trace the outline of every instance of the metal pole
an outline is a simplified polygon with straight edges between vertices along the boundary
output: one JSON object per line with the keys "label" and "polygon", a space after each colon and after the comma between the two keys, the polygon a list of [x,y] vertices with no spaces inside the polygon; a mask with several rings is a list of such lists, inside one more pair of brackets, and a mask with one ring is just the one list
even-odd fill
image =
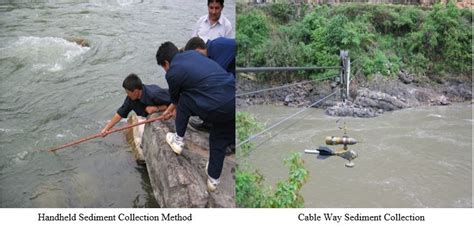
{"label": "metal pole", "polygon": [[351,63],[349,55],[347,55],[347,61],[346,76],[347,76],[346,83],[346,98],[349,98],[350,80],[351,82],[350,77],[351,67]]}
{"label": "metal pole", "polygon": [[348,71],[350,67],[348,66],[349,64],[348,55],[348,51],[344,50],[341,50],[340,53],[340,58],[341,58],[340,62],[341,66],[340,77],[342,86],[341,89],[341,97],[343,102],[345,102],[348,97]]}

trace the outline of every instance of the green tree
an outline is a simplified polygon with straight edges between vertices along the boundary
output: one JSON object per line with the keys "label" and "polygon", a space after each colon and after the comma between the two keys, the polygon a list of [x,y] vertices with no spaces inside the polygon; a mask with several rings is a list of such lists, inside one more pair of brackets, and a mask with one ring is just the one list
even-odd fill
{"label": "green tree", "polygon": [[[299,193],[308,176],[308,172],[304,166],[304,162],[301,158],[300,154],[294,153],[284,162],[289,169],[289,176],[287,180],[278,182],[275,189],[273,189],[264,185],[264,176],[257,171],[252,171],[248,169],[249,165],[244,163],[243,160],[239,161],[239,166],[236,172],[236,202],[239,207],[264,208],[280,208],[303,207],[304,203],[304,199]],[[253,134],[261,129],[262,125],[257,122],[250,114],[242,112],[237,112],[236,126],[238,142],[242,142]],[[240,159],[247,156],[252,143],[246,143],[243,147],[239,147],[237,152]]]}
{"label": "green tree", "polygon": [[237,21],[236,36],[238,48],[237,65],[242,66],[249,66],[247,65],[259,66],[264,63],[264,57],[263,48],[269,36],[269,31],[265,14],[263,12],[256,10],[251,10],[247,12],[237,15]]}

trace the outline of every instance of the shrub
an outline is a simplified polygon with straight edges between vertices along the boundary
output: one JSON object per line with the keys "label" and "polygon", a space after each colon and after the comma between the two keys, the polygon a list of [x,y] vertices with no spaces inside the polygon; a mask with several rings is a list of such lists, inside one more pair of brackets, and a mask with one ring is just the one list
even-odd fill
{"label": "shrub", "polygon": [[[239,166],[236,172],[236,202],[239,207],[250,207],[254,208],[271,207],[278,208],[303,207],[304,199],[299,193],[308,176],[308,172],[304,166],[304,162],[301,158],[300,154],[294,153],[284,162],[289,169],[289,176],[287,180],[278,183],[274,191],[270,187],[266,187],[263,183],[265,178],[257,171],[250,171],[244,168],[249,167],[243,160],[239,160]],[[249,113],[241,112],[237,112],[236,124],[237,136],[239,143],[247,139],[253,134],[262,129],[262,124],[258,123]],[[241,159],[247,156],[252,143],[248,143],[238,148],[237,154]]]}
{"label": "shrub", "polygon": [[265,9],[268,13],[271,16],[281,23],[286,23],[288,22],[295,16],[296,12],[296,8],[294,4],[292,4],[285,2],[287,3],[277,3],[268,5]]}
{"label": "shrub", "polygon": [[[244,141],[250,137],[255,133],[259,131],[263,128],[262,124],[256,121],[256,120],[253,116],[248,113],[244,112],[237,112],[236,117],[236,128],[238,143]],[[239,149],[239,153],[240,153],[239,157],[246,156],[247,156],[249,151],[252,146],[251,143],[247,143],[242,145]]]}
{"label": "shrub", "polygon": [[249,66],[247,65],[259,66],[264,63],[263,47],[269,36],[269,31],[266,16],[260,11],[254,10],[250,11],[237,16],[237,26],[236,30],[237,36],[236,36],[238,48],[237,65],[242,66]]}
{"label": "shrub", "polygon": [[[469,9],[458,9],[452,1],[446,5],[438,4],[434,5],[432,9],[425,9],[414,6],[371,4],[342,4],[335,6],[316,6],[312,12],[306,14],[302,19],[287,20],[280,5],[275,5],[251,14],[259,15],[261,23],[266,27],[260,31],[259,26],[253,29],[248,26],[245,31],[256,31],[256,36],[249,33],[242,37],[242,44],[243,48],[238,50],[238,59],[243,58],[237,63],[241,66],[339,66],[339,50],[348,50],[352,60],[360,63],[352,67],[354,71],[360,72],[367,77],[374,74],[381,74],[387,76],[395,76],[401,68],[418,75],[434,74],[438,75],[449,74],[470,74],[472,62],[472,25],[473,11]],[[327,71],[316,73],[316,77],[337,75],[338,71]],[[282,20],[277,19],[282,16]]]}
{"label": "shrub", "polygon": [[289,177],[286,181],[279,181],[274,191],[269,187],[265,187],[263,183],[264,179],[262,175],[258,171],[254,172],[243,171],[239,168],[236,173],[236,202],[239,207],[258,208],[299,208],[304,207],[304,199],[299,193],[308,177],[308,172],[304,167],[304,162],[301,158],[300,154],[295,153],[285,160],[285,163],[289,169]]}

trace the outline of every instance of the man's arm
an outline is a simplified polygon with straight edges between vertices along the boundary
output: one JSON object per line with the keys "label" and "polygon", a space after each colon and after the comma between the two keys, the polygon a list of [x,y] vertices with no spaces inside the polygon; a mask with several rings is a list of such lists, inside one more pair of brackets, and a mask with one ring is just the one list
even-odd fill
{"label": "man's arm", "polygon": [[145,109],[148,114],[151,114],[158,111],[162,111],[161,112],[166,110],[168,106],[166,105],[158,105],[156,106],[147,106]]}
{"label": "man's arm", "polygon": [[163,116],[164,120],[167,120],[174,116],[176,116],[176,105],[174,104],[170,104],[166,110],[165,110],[161,116],[162,118]]}
{"label": "man's arm", "polygon": [[167,109],[168,104],[170,104],[170,97],[168,89],[162,89],[158,86],[156,86],[156,90],[149,94],[152,102],[152,105],[157,108],[146,108],[147,113],[151,114],[152,113],[158,111],[163,111]]}
{"label": "man's arm", "polygon": [[168,105],[160,105],[157,107],[159,112],[160,110],[161,112],[165,111],[168,107]]}
{"label": "man's arm", "polygon": [[194,27],[191,37],[195,37],[199,36],[198,32],[200,28],[201,24],[202,23],[206,16],[205,15],[203,20],[203,17],[199,18]]}
{"label": "man's arm", "polygon": [[117,113],[115,113],[111,120],[101,131],[102,136],[104,137],[108,135],[108,131],[117,123],[123,118]]}
{"label": "man's arm", "polygon": [[235,33],[232,25],[229,20],[227,26],[225,26],[225,35],[224,37],[228,38],[235,39]]}

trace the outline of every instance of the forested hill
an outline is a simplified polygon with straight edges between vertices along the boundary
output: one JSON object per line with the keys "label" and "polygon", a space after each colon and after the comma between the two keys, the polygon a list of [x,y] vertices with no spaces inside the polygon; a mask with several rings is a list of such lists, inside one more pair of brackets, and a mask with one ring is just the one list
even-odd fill
{"label": "forested hill", "polygon": [[451,76],[470,76],[472,68],[472,23],[473,13],[472,9],[458,8],[453,2],[446,4],[436,4],[429,8],[409,5],[365,4],[349,3],[330,6],[324,5],[309,6],[284,3],[262,5],[258,7],[241,4],[237,6],[237,30],[238,52],[237,64],[241,67],[250,66],[339,66],[339,50],[349,50],[356,77],[369,77],[375,74],[391,77],[402,71],[421,77],[428,75]]}

